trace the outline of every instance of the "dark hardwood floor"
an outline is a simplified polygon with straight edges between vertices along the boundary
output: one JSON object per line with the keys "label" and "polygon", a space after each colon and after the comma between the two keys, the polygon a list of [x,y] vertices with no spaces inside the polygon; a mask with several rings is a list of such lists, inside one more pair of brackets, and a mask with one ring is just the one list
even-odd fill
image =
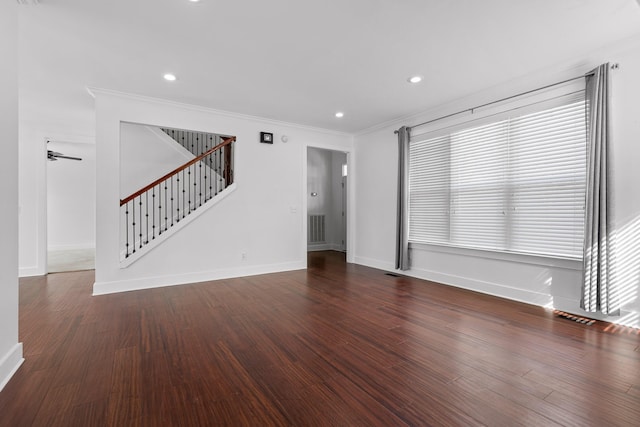
{"label": "dark hardwood floor", "polygon": [[406,277],[391,277],[378,270],[345,263],[342,253],[310,253],[309,270],[249,277],[103,296],[91,297],[93,271],[56,274],[20,280],[20,337],[27,360],[0,394],[0,426],[262,426],[277,425],[306,426],[520,426],[640,426],[640,338],[637,331],[599,323],[588,327],[553,315],[549,310]]}

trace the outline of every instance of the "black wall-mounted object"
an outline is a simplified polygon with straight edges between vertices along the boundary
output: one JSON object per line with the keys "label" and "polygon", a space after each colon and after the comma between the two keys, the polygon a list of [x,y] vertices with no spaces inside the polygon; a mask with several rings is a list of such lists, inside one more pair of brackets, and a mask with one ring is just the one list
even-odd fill
{"label": "black wall-mounted object", "polygon": [[273,144],[273,133],[264,132],[260,132],[260,142],[263,143]]}

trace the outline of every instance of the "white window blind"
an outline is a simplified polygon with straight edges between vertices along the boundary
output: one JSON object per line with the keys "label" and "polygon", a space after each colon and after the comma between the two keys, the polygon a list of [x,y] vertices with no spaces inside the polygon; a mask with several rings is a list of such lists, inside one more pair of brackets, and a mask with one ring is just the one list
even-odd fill
{"label": "white window blind", "polygon": [[501,120],[485,125],[453,132],[444,136],[410,142],[409,189],[409,241],[416,243],[431,243],[491,250],[576,258],[582,257],[586,168],[586,137],[584,93],[566,99],[563,105],[533,113]]}

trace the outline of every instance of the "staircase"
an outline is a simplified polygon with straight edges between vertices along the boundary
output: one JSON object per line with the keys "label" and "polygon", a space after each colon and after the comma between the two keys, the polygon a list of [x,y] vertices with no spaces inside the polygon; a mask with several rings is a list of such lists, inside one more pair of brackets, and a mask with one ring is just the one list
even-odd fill
{"label": "staircase", "polygon": [[121,261],[139,258],[150,245],[164,239],[178,224],[186,222],[195,211],[208,205],[233,184],[233,147],[236,137],[206,133],[162,128],[160,129],[193,154],[194,158],[177,168],[160,177],[139,190],[120,200],[121,215],[124,232],[121,239]]}

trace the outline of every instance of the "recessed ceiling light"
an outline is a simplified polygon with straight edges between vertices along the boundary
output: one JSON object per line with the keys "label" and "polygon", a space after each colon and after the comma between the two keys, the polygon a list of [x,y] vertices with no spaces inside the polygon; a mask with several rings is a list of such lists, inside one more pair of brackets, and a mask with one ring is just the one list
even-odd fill
{"label": "recessed ceiling light", "polygon": [[336,118],[340,118],[344,117],[344,113],[342,112],[336,112],[335,115]]}
{"label": "recessed ceiling light", "polygon": [[168,73],[163,76],[165,80],[170,81],[175,81],[177,79],[175,75],[170,73]]}
{"label": "recessed ceiling light", "polygon": [[418,83],[422,81],[422,76],[412,76],[407,79],[408,82],[413,83]]}
{"label": "recessed ceiling light", "polygon": [[198,2],[201,0],[188,0],[191,2]]}

